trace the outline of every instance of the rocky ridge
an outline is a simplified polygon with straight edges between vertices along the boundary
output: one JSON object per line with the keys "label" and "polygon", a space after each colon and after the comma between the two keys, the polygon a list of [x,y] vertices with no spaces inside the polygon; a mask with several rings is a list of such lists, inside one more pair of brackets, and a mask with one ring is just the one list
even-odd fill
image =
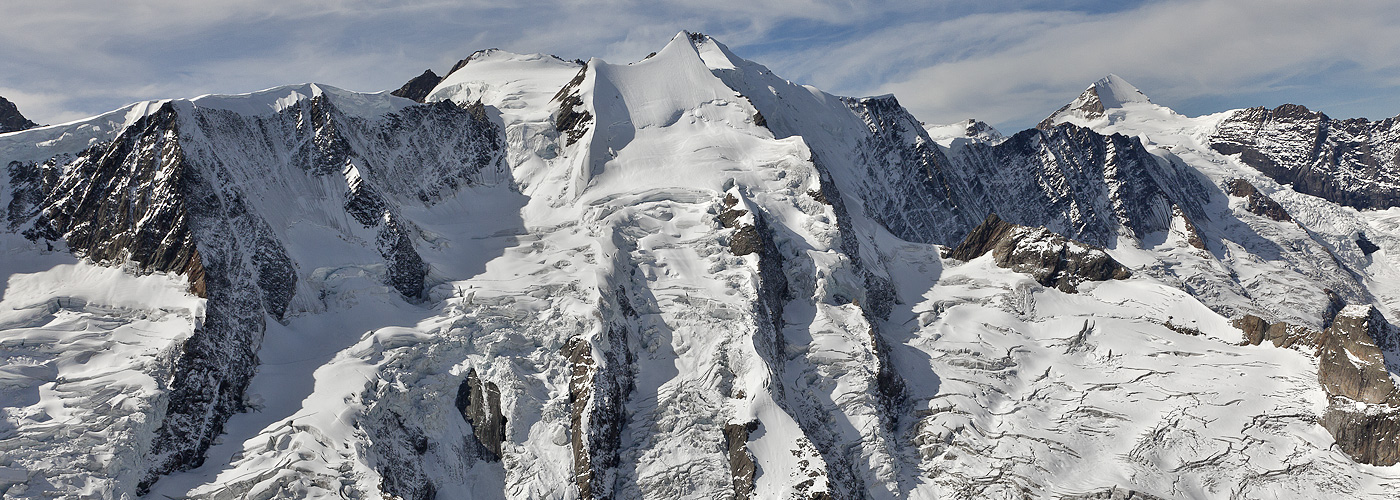
{"label": "rocky ridge", "polygon": [[16,132],[36,127],[39,125],[26,118],[20,113],[15,104],[0,96],[0,133]]}
{"label": "rocky ridge", "polygon": [[1298,105],[1286,104],[1272,109],[1252,108],[1236,112],[1221,122],[1209,138],[1211,149],[1226,155],[1238,155],[1239,160],[1282,184],[1289,185],[1299,193],[1317,196],[1339,204],[1362,209],[1381,209],[1400,206],[1400,119],[1392,118],[1373,122],[1365,119],[1339,120]]}
{"label": "rocky ridge", "polygon": [[1075,293],[1079,284],[1085,281],[1123,280],[1131,276],[1131,272],[1101,249],[1079,243],[1044,229],[1015,225],[1002,220],[995,213],[990,215],[957,246],[950,250],[946,257],[966,261],[991,253],[998,266],[1031,275],[1042,285],[1056,288],[1068,293]]}

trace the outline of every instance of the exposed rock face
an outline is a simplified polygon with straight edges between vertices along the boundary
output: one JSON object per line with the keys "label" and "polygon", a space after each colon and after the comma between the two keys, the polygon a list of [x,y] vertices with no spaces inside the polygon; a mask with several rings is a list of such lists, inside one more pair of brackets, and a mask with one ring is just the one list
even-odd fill
{"label": "exposed rock face", "polygon": [[1187,240],[1188,244],[1195,248],[1203,250],[1207,249],[1206,240],[1199,228],[1181,208],[1179,205],[1173,205],[1173,212],[1176,217],[1180,217],[1183,221],[1185,227]]}
{"label": "exposed rock face", "polygon": [[1272,343],[1275,347],[1290,348],[1296,345],[1300,346],[1315,347],[1319,345],[1321,334],[1314,330],[1280,321],[1272,324],[1257,316],[1251,314],[1247,314],[1233,321],[1233,325],[1244,332],[1244,341],[1251,345],[1260,345],[1266,340]]}
{"label": "exposed rock face", "polygon": [[1302,106],[1286,104],[1273,109],[1252,108],[1238,112],[1221,122],[1210,139],[1211,147],[1222,154],[1238,154],[1241,161],[1282,183],[1292,185],[1294,190],[1360,209],[1376,209],[1400,206],[1400,122],[1395,118],[1372,122],[1365,119],[1336,120]]}
{"label": "exposed rock face", "polygon": [[1092,119],[1104,116],[1105,109],[1100,100],[1096,86],[1091,86],[1075,100],[1062,107],[1041,122],[1037,124],[1036,128],[1043,129],[1052,129],[1056,124],[1056,119],[1063,115],[1072,113],[1087,119]]}
{"label": "exposed rock face", "polygon": [[386,494],[407,500],[436,500],[438,491],[422,468],[423,456],[430,452],[435,444],[423,430],[408,423],[404,416],[398,412],[386,409],[382,414],[372,415],[369,419],[369,430],[374,438],[376,465],[381,477],[380,490]]}
{"label": "exposed rock face", "polygon": [[1332,434],[1339,448],[1358,462],[1380,466],[1390,466],[1400,462],[1400,411],[1390,406],[1373,406],[1358,410],[1352,402],[1334,399],[1320,420],[1320,424]]}
{"label": "exposed rock face", "polygon": [[1377,339],[1391,340],[1388,326],[1373,307],[1350,306],[1337,316],[1332,326],[1324,331],[1319,351],[1319,379],[1329,394],[1369,404],[1383,403],[1391,399],[1395,389],[1386,366],[1384,355]]}
{"label": "exposed rock face", "polygon": [[717,217],[723,227],[736,229],[730,239],[730,247],[733,254],[739,256],[757,253],[759,257],[761,295],[767,316],[771,322],[775,332],[780,332],[783,304],[790,299],[787,279],[783,272],[783,258],[773,240],[772,231],[761,213],[751,212],[753,208],[749,203],[740,201],[741,194],[735,189],[731,189],[722,201],[725,208]]}
{"label": "exposed rock face", "polygon": [[166,472],[201,465],[204,452],[221,432],[225,419],[243,409],[242,395],[256,368],[256,352],[262,336],[264,312],[280,319],[292,295],[296,277],[284,252],[261,219],[247,212],[233,187],[210,185],[206,172],[193,166],[178,138],[180,126],[176,110],[168,102],[154,113],[139,120],[114,141],[85,150],[67,165],[63,175],[43,185],[44,201],[21,214],[21,218],[33,217],[24,233],[30,239],[63,240],[73,253],[104,263],[133,262],[146,271],[180,273],[189,277],[192,291],[210,300],[203,324],[185,343],[172,378],[164,421],[152,440],[150,471],[141,484],[142,488]]}
{"label": "exposed rock face", "polygon": [[422,103],[429,93],[443,79],[429,69],[422,74],[408,81],[401,87],[390,94],[405,98]]}
{"label": "exposed rock face", "polygon": [[474,436],[482,448],[484,458],[495,461],[501,460],[501,444],[506,440],[504,430],[507,419],[502,413],[499,388],[492,382],[483,382],[475,369],[471,369],[458,390],[455,405],[467,422],[472,426]]}
{"label": "exposed rock face", "polygon": [[[626,348],[606,350],[601,363],[592,356],[592,344],[581,338],[576,338],[566,347],[572,372],[569,385],[571,406],[570,436],[579,495],[582,499],[611,498],[614,486],[622,428],[626,421],[624,405],[633,387],[630,369],[632,355]],[[609,345],[626,346],[626,330],[612,328],[607,331]]]}
{"label": "exposed rock face", "polygon": [[577,75],[555,95],[553,101],[560,103],[555,116],[554,126],[557,131],[566,134],[567,140],[566,145],[571,145],[579,140],[587,131],[593,120],[592,114],[587,109],[580,109],[584,104],[578,88],[584,81],[588,72],[588,68],[585,64],[579,71]]}
{"label": "exposed rock face", "polygon": [[1276,221],[1289,221],[1293,220],[1284,208],[1271,198],[1261,193],[1250,183],[1244,179],[1233,179],[1228,184],[1228,193],[1232,196],[1246,198],[1246,210],[1252,213],[1269,218]]}
{"label": "exposed rock face", "polygon": [[57,178],[55,169],[11,164],[11,182],[29,180],[29,192],[12,200],[10,219],[12,227],[36,217],[26,235],[32,239],[64,240],[72,252],[99,262],[117,263],[127,258],[146,270],[184,274],[192,277],[192,290],[204,290],[203,269],[192,238],[183,191],[187,169],[175,134],[177,129],[174,109],[167,105],[156,113],[141,119],[110,145],[95,147],[84,152],[67,165],[68,172]]}
{"label": "exposed rock face", "polygon": [[871,216],[903,239],[951,246],[962,240],[990,212],[1016,224],[1044,227],[1058,234],[1100,246],[1110,245],[1120,234],[1140,236],[1170,228],[1174,204],[1193,220],[1207,220],[1201,206],[1208,198],[1206,187],[1181,165],[1160,161],[1144,149],[1138,139],[1116,134],[1108,136],[1071,124],[1023,131],[999,143],[973,142],[950,151],[950,157],[931,140],[892,96],[846,101],[865,120],[873,134],[860,145],[861,154],[868,167],[869,188],[863,192]]}
{"label": "exposed rock face", "polygon": [[731,474],[733,482],[733,499],[742,500],[752,498],[754,491],[754,485],[756,470],[756,465],[751,454],[746,450],[750,434],[757,430],[760,423],[756,421],[745,424],[727,424],[724,429]]}
{"label": "exposed rock face", "polygon": [[1242,330],[1244,334],[1244,340],[1251,345],[1260,345],[1265,338],[1266,332],[1270,326],[1268,322],[1258,316],[1252,315],[1245,315],[1244,317],[1237,319],[1233,322],[1234,326]]}
{"label": "exposed rock face", "polygon": [[1400,463],[1400,410],[1396,409],[1397,391],[1389,372],[1383,350],[1395,348],[1395,328],[1387,323],[1374,306],[1348,306],[1337,315],[1332,325],[1322,333],[1319,349],[1319,380],[1329,396],[1330,404],[1320,423],[1335,437],[1339,447],[1358,462],[1384,466]]}
{"label": "exposed rock face", "polygon": [[10,163],[6,169],[16,193],[6,208],[7,229],[53,246],[66,245],[73,254],[110,265],[130,264],[143,271],[187,275],[192,292],[208,299],[204,319],[184,343],[174,365],[161,422],[150,440],[148,469],[137,489],[143,491],[162,475],[199,466],[229,417],[244,409],[243,394],[254,373],[267,317],[282,321],[300,285],[298,264],[288,255],[276,226],[285,223],[286,211],[265,206],[267,191],[287,184],[262,182],[271,175],[285,182],[297,175],[321,178],[344,176],[343,202],[325,207],[374,231],[374,244],[384,257],[385,282],[411,300],[421,296],[427,268],[415,250],[416,230],[398,215],[399,203],[431,204],[480,178],[481,171],[500,167],[500,132],[478,111],[445,104],[410,107],[374,122],[340,112],[326,93],[298,101],[277,114],[256,117],[174,101],[141,118],[110,142],[97,144],[73,157],[57,157],[43,164]]}
{"label": "exposed rock face", "polygon": [[38,126],[37,124],[27,119],[20,113],[15,104],[0,96],[0,133],[4,133],[25,130]]}
{"label": "exposed rock face", "polygon": [[1279,322],[1271,325],[1261,318],[1249,314],[1235,321],[1234,325],[1244,331],[1246,341],[1256,346],[1268,339],[1277,347],[1290,347],[1297,344],[1317,347],[1319,382],[1329,398],[1329,406],[1318,421],[1333,435],[1339,448],[1358,462],[1384,466],[1400,463],[1400,409],[1396,409],[1397,391],[1388,369],[1385,352],[1396,348],[1396,329],[1388,323],[1374,306],[1346,306],[1335,317],[1331,325],[1321,333]]}
{"label": "exposed rock face", "polygon": [[1112,279],[1126,279],[1131,275],[1130,271],[1100,249],[1070,240],[1041,228],[1031,228],[1012,224],[1001,219],[995,214],[989,214],[982,224],[973,230],[962,243],[949,252],[947,257],[967,261],[991,252],[998,266],[1031,275],[1041,284],[1071,293],[1077,292],[1077,284],[1087,281],[1102,281]]}
{"label": "exposed rock face", "polygon": [[1364,254],[1369,255],[1381,249],[1380,247],[1374,243],[1363,233],[1359,233],[1356,238],[1355,241],[1358,247]]}

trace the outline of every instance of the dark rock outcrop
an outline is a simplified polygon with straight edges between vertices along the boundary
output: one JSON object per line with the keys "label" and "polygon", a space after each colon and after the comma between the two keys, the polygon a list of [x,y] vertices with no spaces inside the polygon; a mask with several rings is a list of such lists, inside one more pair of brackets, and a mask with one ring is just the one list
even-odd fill
{"label": "dark rock outcrop", "polygon": [[1246,210],[1257,215],[1263,216],[1276,221],[1289,221],[1293,220],[1284,208],[1274,200],[1258,191],[1253,185],[1246,180],[1237,178],[1230,181],[1227,186],[1229,195],[1246,199]]}
{"label": "dark rock outcrop", "polygon": [[[202,264],[193,240],[183,192],[187,170],[179,143],[170,137],[177,129],[174,109],[167,105],[154,114],[140,119],[110,144],[96,146],[81,153],[68,164],[61,178],[50,169],[47,182],[28,183],[32,189],[11,202],[12,224],[37,215],[25,235],[32,239],[65,240],[70,251],[99,263],[118,264],[126,258],[148,271],[177,273],[193,277],[191,289],[204,290]],[[25,168],[16,164],[11,166],[11,178],[23,181],[23,177],[46,177],[32,166],[29,173],[21,173]],[[15,205],[23,195],[37,200],[43,194],[47,197],[27,210]]]}
{"label": "dark rock outcrop", "polygon": [[586,63],[579,71],[576,76],[556,93],[552,100],[558,102],[559,106],[554,118],[555,129],[566,135],[566,145],[571,145],[579,140],[586,132],[593,119],[590,112],[580,108],[584,105],[579,88],[587,76],[588,67]]}
{"label": "dark rock outcrop", "polygon": [[38,182],[25,187],[39,189],[26,195],[22,206],[11,206],[24,235],[33,240],[64,241],[72,253],[108,265],[134,264],[143,271],[187,275],[192,292],[209,299],[204,319],[182,346],[169,383],[168,402],[160,426],[151,441],[149,470],[139,486],[142,490],[162,474],[198,466],[228,417],[243,409],[243,392],[257,367],[256,354],[263,333],[265,315],[281,318],[291,297],[296,278],[285,252],[260,219],[248,211],[235,187],[212,185],[208,173],[192,163],[179,139],[180,120],[173,106],[167,103],[154,113],[139,119],[112,142],[93,146],[70,160],[60,174],[47,166],[37,167]]}
{"label": "dark rock outcrop", "polygon": [[505,440],[505,426],[508,420],[502,413],[499,388],[492,382],[483,382],[476,371],[473,367],[459,387],[454,405],[461,413],[463,417],[472,427],[474,435],[482,450],[484,459],[499,461],[502,455],[502,444]]}
{"label": "dark rock outcrop", "polygon": [[1087,494],[1059,497],[1063,500],[1165,500],[1164,498],[1151,494],[1124,488],[1115,487]]}
{"label": "dark rock outcrop", "polygon": [[1356,238],[1355,242],[1360,250],[1366,255],[1370,255],[1380,249],[1380,247],[1374,243],[1363,233],[1359,233]]}
{"label": "dark rock outcrop", "polygon": [[1271,342],[1275,347],[1286,348],[1291,348],[1295,346],[1318,347],[1321,333],[1301,326],[1291,325],[1285,322],[1270,323],[1259,317],[1251,314],[1247,314],[1233,321],[1233,325],[1244,332],[1244,341],[1250,345],[1260,345],[1265,341]]}
{"label": "dark rock outcrop", "polygon": [[580,499],[612,498],[623,428],[626,422],[625,401],[633,389],[631,370],[632,355],[627,348],[626,331],[616,326],[607,329],[607,344],[617,348],[601,350],[605,356],[601,363],[592,355],[593,343],[575,336],[564,348],[570,365],[569,393],[571,406],[570,415],[570,442],[574,457],[575,477]]}
{"label": "dark rock outcrop", "polygon": [[1207,249],[1206,239],[1200,229],[1182,209],[1179,205],[1173,205],[1173,212],[1174,216],[1179,217],[1183,220],[1186,232],[1187,243],[1195,248],[1203,250]]}
{"label": "dark rock outcrop", "polygon": [[1006,222],[995,214],[989,214],[982,224],[969,233],[965,240],[948,253],[947,257],[967,261],[991,252],[998,266],[1031,275],[1041,284],[1071,293],[1077,292],[1077,285],[1085,281],[1099,281],[1128,278],[1132,273],[1101,249],[1073,241],[1042,228],[1031,228]]}
{"label": "dark rock outcrop", "polygon": [[408,81],[401,87],[390,94],[409,99],[421,103],[442,79],[429,68],[422,74]]}
{"label": "dark rock outcrop", "polygon": [[404,416],[397,411],[388,408],[382,415],[372,415],[365,427],[375,440],[375,466],[381,477],[379,488],[386,497],[407,500],[436,500],[437,488],[422,467],[423,458],[435,444],[423,430],[408,424]]}
{"label": "dark rock outcrop", "polygon": [[1356,461],[1374,465],[1386,466],[1400,463],[1400,410],[1395,406],[1400,399],[1389,372],[1385,352],[1396,348],[1396,332],[1373,306],[1350,306],[1342,309],[1324,331],[1318,332],[1280,322],[1272,324],[1256,316],[1247,315],[1234,321],[1234,325],[1243,331],[1247,343],[1257,345],[1268,339],[1277,347],[1300,345],[1315,346],[1318,358],[1318,379],[1329,400],[1329,405],[1318,421],[1335,439],[1338,447]]}
{"label": "dark rock outcrop", "polygon": [[5,133],[31,129],[39,125],[29,120],[20,113],[15,104],[0,96],[0,133]]}
{"label": "dark rock outcrop", "polygon": [[[776,332],[781,332],[781,319],[784,304],[790,297],[786,276],[783,271],[783,258],[774,241],[772,231],[761,213],[750,211],[751,207],[746,203],[741,205],[739,199],[732,193],[727,193],[723,201],[724,210],[717,216],[723,227],[736,229],[729,239],[731,253],[739,256],[757,253],[759,257],[760,293],[767,316]],[[745,219],[746,214],[751,216]]]}
{"label": "dark rock outcrop", "polygon": [[[64,241],[73,253],[110,266],[133,262],[139,270],[187,275],[192,292],[209,299],[204,319],[184,343],[169,382],[168,399],[162,421],[151,442],[149,470],[138,486],[143,490],[161,474],[199,465],[228,417],[243,409],[242,394],[256,367],[256,352],[262,336],[265,313],[280,319],[290,298],[296,277],[279,243],[269,235],[264,222],[249,214],[233,187],[210,185],[206,172],[191,164],[179,139],[179,116],[168,103],[154,113],[141,118],[110,143],[96,145],[67,161],[61,176],[51,163],[29,168],[38,181],[28,183],[22,205],[11,204],[11,227],[36,240]],[[27,167],[12,165],[12,179]]]}
{"label": "dark rock outcrop", "polygon": [[1244,317],[1234,320],[1233,325],[1243,331],[1244,337],[1244,341],[1251,345],[1260,345],[1265,338],[1266,333],[1270,325],[1266,320],[1254,315],[1245,315]]}
{"label": "dark rock outcrop", "polygon": [[728,455],[729,467],[733,483],[733,499],[738,500],[746,500],[753,497],[756,472],[757,468],[752,456],[747,449],[747,444],[750,434],[757,430],[760,422],[753,421],[746,424],[727,424],[724,429],[725,439]]}
{"label": "dark rock outcrop", "polygon": [[1400,462],[1400,411],[1390,407],[1359,409],[1345,400],[1338,400],[1334,398],[1319,422],[1334,438],[1338,447],[1357,462],[1380,466],[1390,466]]}
{"label": "dark rock outcrop", "polygon": [[1296,191],[1360,209],[1381,209],[1400,205],[1400,125],[1400,119],[1392,118],[1374,122],[1364,119],[1337,120],[1299,105],[1286,104],[1273,109],[1259,107],[1240,111],[1221,122],[1209,140],[1212,149],[1223,154],[1238,155],[1241,161],[1282,184],[1289,184]]}

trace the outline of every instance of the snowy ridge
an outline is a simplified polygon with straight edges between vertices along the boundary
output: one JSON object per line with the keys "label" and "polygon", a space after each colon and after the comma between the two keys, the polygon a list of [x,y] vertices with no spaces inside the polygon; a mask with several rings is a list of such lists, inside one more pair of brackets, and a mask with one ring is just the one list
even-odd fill
{"label": "snowy ridge", "polygon": [[925,125],[925,129],[933,141],[946,148],[954,148],[959,145],[971,142],[982,142],[989,143],[994,145],[1004,141],[1005,137],[996,129],[982,121],[971,119],[963,121],[944,125]]}
{"label": "snowy ridge", "polygon": [[[9,278],[0,298],[1,491],[8,497],[210,498],[1099,498],[1127,491],[1144,498],[1389,497],[1400,474],[1367,451],[1364,425],[1393,429],[1379,379],[1393,376],[1395,307],[1400,215],[1351,208],[1296,191],[1211,143],[1232,112],[1189,119],[1153,103],[1119,77],[1104,78],[1039,128],[1004,137],[976,121],[926,128],[891,96],[842,98],[784,80],[707,36],[682,32],[651,57],[627,65],[481,50],[424,93],[423,102],[308,83],[250,94],[137,104],[93,119],[2,136],[0,269]],[[953,250],[990,215],[1008,221],[1005,248],[967,256]],[[1243,315],[1282,329],[1314,340],[1280,348],[1246,341]],[[1369,395],[1349,407],[1346,394]]]}

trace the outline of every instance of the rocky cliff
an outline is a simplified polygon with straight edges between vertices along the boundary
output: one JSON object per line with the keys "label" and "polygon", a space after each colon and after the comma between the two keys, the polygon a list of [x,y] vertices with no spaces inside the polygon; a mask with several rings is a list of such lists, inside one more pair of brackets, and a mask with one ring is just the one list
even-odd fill
{"label": "rocky cliff", "polygon": [[25,130],[38,126],[37,124],[27,119],[20,113],[15,104],[0,96],[0,133],[4,133]]}
{"label": "rocky cliff", "polygon": [[1254,108],[1238,111],[1220,123],[1209,139],[1211,148],[1225,155],[1237,155],[1242,162],[1301,193],[1317,196],[1337,203],[1362,209],[1379,209],[1400,206],[1400,120],[1393,118],[1373,122],[1365,119],[1337,120],[1299,105],[1286,104],[1272,109]]}
{"label": "rocky cliff", "polygon": [[1132,273],[1101,249],[1073,241],[1045,229],[1015,225],[1002,220],[995,213],[990,215],[959,244],[948,253],[949,258],[967,261],[991,253],[998,266],[1031,275],[1042,285],[1073,293],[1077,291],[1078,284],[1087,281],[1121,280],[1129,277]]}

